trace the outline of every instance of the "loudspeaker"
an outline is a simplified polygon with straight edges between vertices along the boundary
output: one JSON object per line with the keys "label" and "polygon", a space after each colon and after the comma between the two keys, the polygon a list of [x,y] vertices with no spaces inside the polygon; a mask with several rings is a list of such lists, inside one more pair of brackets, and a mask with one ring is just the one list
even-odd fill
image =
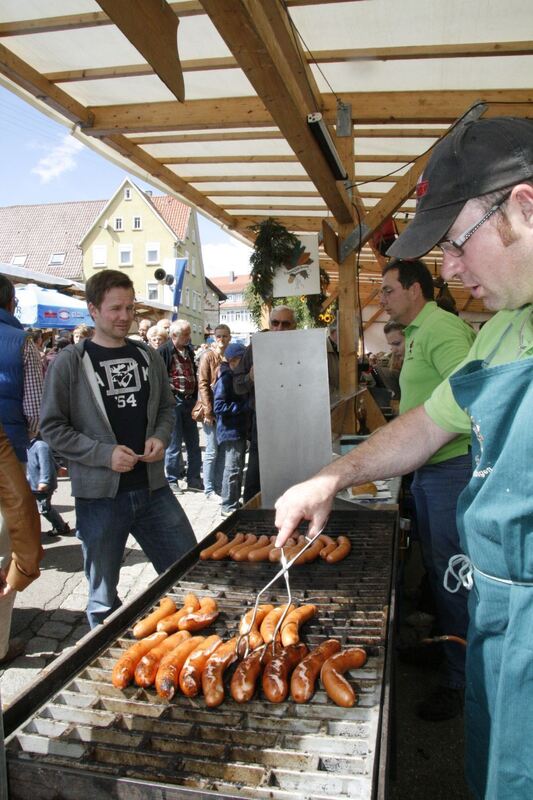
{"label": "loudspeaker", "polygon": [[164,269],[161,268],[157,268],[154,272],[154,278],[160,283],[164,283],[167,276],[167,274]]}
{"label": "loudspeaker", "polygon": [[172,286],[175,280],[173,275],[171,274],[167,274],[164,280],[164,283],[168,286]]}

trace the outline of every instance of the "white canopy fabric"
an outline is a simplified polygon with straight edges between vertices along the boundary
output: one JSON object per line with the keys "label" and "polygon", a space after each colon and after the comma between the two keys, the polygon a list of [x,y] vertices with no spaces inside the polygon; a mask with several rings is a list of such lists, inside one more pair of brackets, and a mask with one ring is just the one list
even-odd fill
{"label": "white canopy fabric", "polygon": [[94,323],[88,311],[86,303],[74,297],[63,294],[53,289],[47,289],[31,283],[24,285],[16,285],[15,290],[18,303],[15,314],[21,325],[42,328],[71,329],[81,324],[93,327]]}

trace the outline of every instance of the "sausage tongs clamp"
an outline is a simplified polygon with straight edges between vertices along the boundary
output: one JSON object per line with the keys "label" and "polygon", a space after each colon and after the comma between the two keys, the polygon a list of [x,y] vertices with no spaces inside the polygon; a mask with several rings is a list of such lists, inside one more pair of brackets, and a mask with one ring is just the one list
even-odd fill
{"label": "sausage tongs clamp", "polygon": [[[249,635],[254,626],[261,596],[283,575],[285,582],[288,596],[285,608],[275,628],[272,643],[273,648],[279,632],[288,614],[292,599],[292,595],[288,571],[295,562],[315,541],[317,537],[321,534],[325,527],[325,524],[315,537],[311,538],[305,535],[306,542],[299,552],[288,561],[283,546],[281,549],[281,560],[282,568],[275,575],[257,594],[253,612],[247,630],[239,635],[236,645],[236,653],[240,653],[242,642],[245,642],[245,648],[243,658],[246,658],[250,650],[250,646]],[[265,649],[267,645],[262,645]]]}

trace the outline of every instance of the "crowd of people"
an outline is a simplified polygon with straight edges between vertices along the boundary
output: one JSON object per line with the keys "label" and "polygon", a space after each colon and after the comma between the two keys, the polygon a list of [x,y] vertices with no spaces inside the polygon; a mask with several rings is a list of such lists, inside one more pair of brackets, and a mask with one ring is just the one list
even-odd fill
{"label": "crowd of people", "polygon": [[[438,721],[466,712],[466,776],[476,799],[520,800],[533,797],[533,725],[530,709],[533,692],[532,636],[529,620],[533,602],[533,510],[529,492],[531,427],[533,324],[533,122],[505,117],[459,123],[434,149],[417,189],[418,203],[415,219],[388,250],[391,257],[382,274],[381,305],[390,318],[384,331],[401,383],[400,416],[309,480],[288,489],[276,503],[277,546],[282,546],[301,523],[308,520],[310,537],[322,531],[337,493],[352,485],[410,473],[421,547],[441,631],[467,643],[466,650],[446,645],[441,684],[417,709],[422,719]],[[110,269],[97,272],[86,284],[87,305],[95,326],[43,353],[39,332],[24,331],[14,314],[16,300],[13,284],[0,274],[0,511],[0,666],[22,652],[9,634],[14,595],[38,577],[41,548],[37,504],[59,534],[62,520],[53,513],[54,456],[67,462],[89,590],[87,615],[93,628],[120,606],[117,586],[127,535],[133,534],[159,574],[195,545],[195,535],[178,499],[182,491],[204,492],[206,502],[220,502],[222,516],[230,514],[260,489],[253,348],[232,340],[228,325],[216,326],[213,343],[194,352],[187,320],[142,320],[133,336],[134,292],[129,276]],[[457,277],[496,314],[477,335],[458,315],[434,301],[434,280],[420,257],[436,246],[442,250],[442,279]],[[269,330],[292,331],[297,324],[291,307],[272,308]],[[202,463],[198,424],[202,424],[206,449]],[[334,331],[328,353],[337,357]],[[244,457],[248,445],[248,466],[243,488]],[[330,388],[339,379],[330,368]]]}

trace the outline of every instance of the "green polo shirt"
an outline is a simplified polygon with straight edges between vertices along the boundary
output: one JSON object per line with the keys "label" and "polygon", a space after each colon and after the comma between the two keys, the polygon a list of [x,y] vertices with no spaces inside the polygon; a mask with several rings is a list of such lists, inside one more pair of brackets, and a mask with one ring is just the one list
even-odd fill
{"label": "green polo shirt", "polygon": [[[429,301],[417,316],[405,329],[405,355],[400,377],[401,397],[399,413],[403,413],[424,403],[440,383],[450,375],[465,358],[469,352],[475,337],[473,329],[458,317],[439,308],[434,301]],[[454,439],[434,454],[428,463],[435,464],[467,453],[471,437],[467,434]]]}
{"label": "green polo shirt", "polygon": [[[516,310],[505,310],[499,312],[482,327],[467,357],[456,369],[473,360],[488,359],[493,366],[532,357],[533,353],[533,305],[528,305]],[[441,429],[451,432],[470,433],[471,425],[468,413],[456,403],[448,379],[438,386],[424,405],[429,416]]]}

